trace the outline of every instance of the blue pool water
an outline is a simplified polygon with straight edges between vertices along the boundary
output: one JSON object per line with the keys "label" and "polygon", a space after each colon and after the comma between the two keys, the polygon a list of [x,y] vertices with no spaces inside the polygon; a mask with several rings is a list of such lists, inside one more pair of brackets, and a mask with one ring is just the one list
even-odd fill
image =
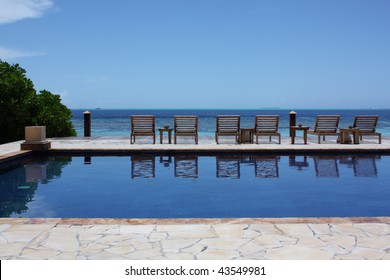
{"label": "blue pool water", "polygon": [[369,155],[365,156],[255,156],[249,155],[217,156],[172,156],[105,156],[83,157],[77,156],[29,159],[0,171],[0,217],[64,217],[97,218],[162,218],[267,217],[353,217],[390,216],[390,156]]}

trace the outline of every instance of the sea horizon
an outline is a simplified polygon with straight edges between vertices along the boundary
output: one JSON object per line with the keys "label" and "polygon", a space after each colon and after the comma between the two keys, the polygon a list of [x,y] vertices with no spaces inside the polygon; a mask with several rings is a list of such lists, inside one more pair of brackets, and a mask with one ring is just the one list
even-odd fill
{"label": "sea horizon", "polygon": [[316,115],[337,114],[341,116],[339,128],[347,127],[353,124],[354,115],[379,115],[379,120],[377,129],[384,136],[390,136],[390,109],[289,109],[274,109],[270,108],[262,109],[166,109],[94,109],[90,109],[71,109],[73,115],[72,120],[78,136],[83,135],[84,131],[84,112],[89,111],[91,115],[92,136],[128,136],[130,132],[130,115],[135,114],[155,115],[156,119],[156,127],[162,127],[166,125],[173,126],[173,119],[174,115],[197,115],[199,118],[199,136],[213,136],[215,132],[215,120],[216,115],[233,114],[241,116],[241,127],[253,127],[255,115],[267,114],[280,116],[279,130],[282,136],[289,136],[289,112],[294,111],[297,115],[297,123],[313,127]]}

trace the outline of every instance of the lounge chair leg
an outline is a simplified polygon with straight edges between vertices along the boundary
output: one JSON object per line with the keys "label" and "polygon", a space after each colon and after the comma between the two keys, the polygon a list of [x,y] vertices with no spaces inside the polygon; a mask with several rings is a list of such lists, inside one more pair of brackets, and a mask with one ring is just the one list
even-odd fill
{"label": "lounge chair leg", "polygon": [[321,136],[322,135],[318,134],[318,144],[322,143],[321,142]]}
{"label": "lounge chair leg", "polygon": [[279,134],[279,144],[281,144],[281,136]]}
{"label": "lounge chair leg", "polygon": [[177,144],[177,138],[175,134],[174,139],[174,144]]}
{"label": "lounge chair leg", "polygon": [[381,143],[381,135],[378,135],[379,143],[380,145]]}

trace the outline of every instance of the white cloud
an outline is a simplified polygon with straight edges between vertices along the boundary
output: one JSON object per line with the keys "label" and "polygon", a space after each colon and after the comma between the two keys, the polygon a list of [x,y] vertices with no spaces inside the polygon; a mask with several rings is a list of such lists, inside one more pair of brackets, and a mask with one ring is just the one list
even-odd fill
{"label": "white cloud", "polygon": [[5,60],[11,60],[24,57],[39,56],[44,55],[47,53],[43,52],[30,51],[10,49],[4,48],[0,46],[0,59]]}
{"label": "white cloud", "polygon": [[53,0],[0,0],[0,24],[4,24],[13,22],[27,18],[38,18],[42,16],[47,10],[54,6]]}

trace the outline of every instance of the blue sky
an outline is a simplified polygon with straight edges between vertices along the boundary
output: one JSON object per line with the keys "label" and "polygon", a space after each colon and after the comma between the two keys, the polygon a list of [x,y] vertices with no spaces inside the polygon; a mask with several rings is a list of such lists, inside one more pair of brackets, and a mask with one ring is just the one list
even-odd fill
{"label": "blue sky", "polygon": [[27,70],[28,77],[33,80],[37,90],[45,89],[61,95],[64,103],[71,108],[273,108],[390,108],[390,1],[384,0],[160,0],[0,0],[0,59],[12,63],[18,63]]}

